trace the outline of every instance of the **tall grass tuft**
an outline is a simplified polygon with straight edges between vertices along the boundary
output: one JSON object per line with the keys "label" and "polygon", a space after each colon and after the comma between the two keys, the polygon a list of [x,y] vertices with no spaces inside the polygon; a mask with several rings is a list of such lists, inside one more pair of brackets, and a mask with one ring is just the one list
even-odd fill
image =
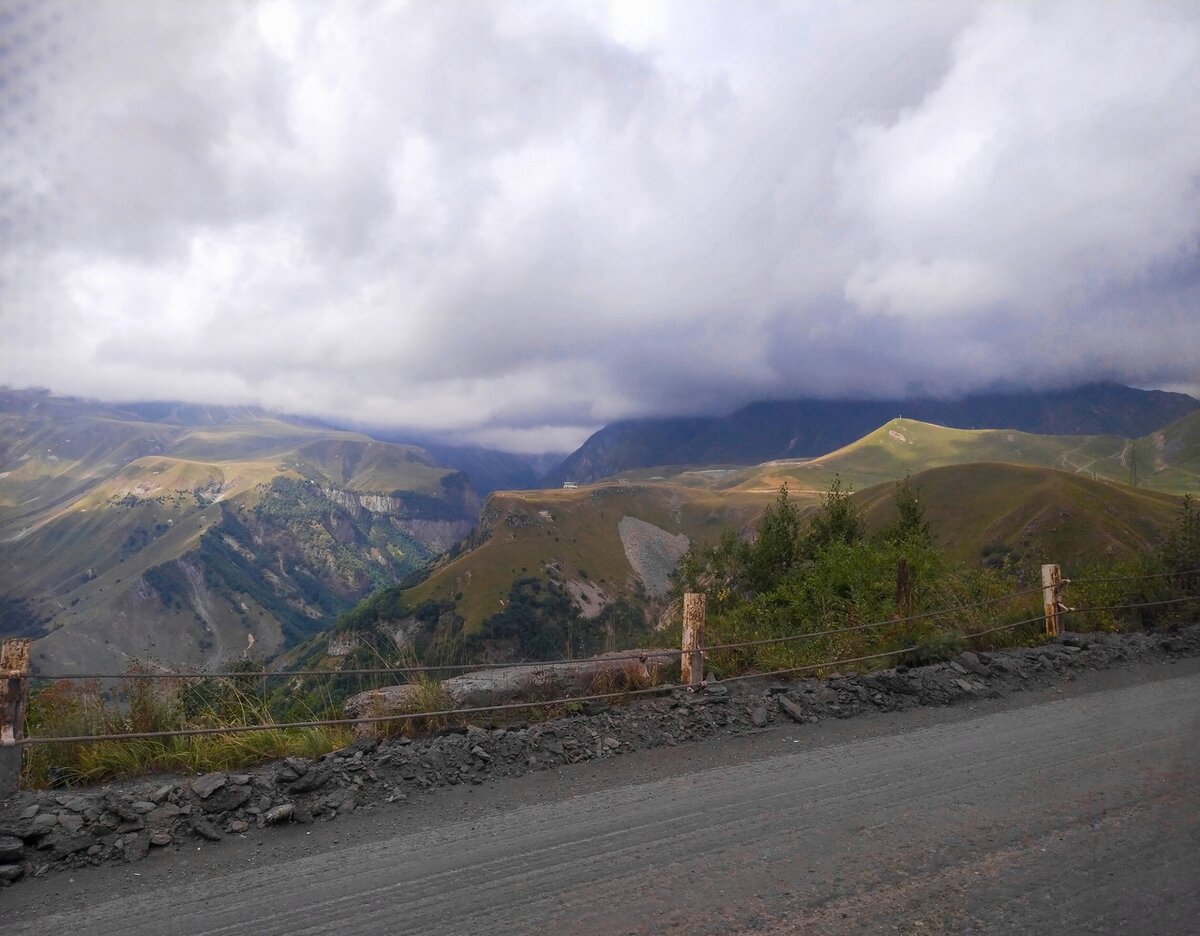
{"label": "tall grass tuft", "polygon": [[[98,680],[79,681],[58,680],[32,694],[27,722],[29,736],[43,738],[214,729],[270,724],[275,721],[259,676],[146,678],[149,674],[163,671],[135,660],[118,686],[103,687]],[[26,787],[67,786],[157,772],[203,772],[232,769],[290,755],[316,756],[349,744],[353,734],[342,725],[305,728],[75,743],[43,743],[25,747],[21,780]]]}

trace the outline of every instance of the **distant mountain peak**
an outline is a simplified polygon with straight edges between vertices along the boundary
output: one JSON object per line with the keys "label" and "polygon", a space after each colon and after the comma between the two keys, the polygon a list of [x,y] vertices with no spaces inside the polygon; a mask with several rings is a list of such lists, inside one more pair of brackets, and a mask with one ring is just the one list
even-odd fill
{"label": "distant mountain peak", "polygon": [[962,429],[1011,429],[1047,435],[1114,435],[1139,438],[1200,408],[1200,401],[1184,394],[1133,388],[1110,382],[1099,382],[1072,388],[1041,391],[975,392],[957,399],[835,400],[809,399],[753,402],[724,417],[657,418],[619,421],[602,428],[542,479],[545,487],[557,487],[564,481],[588,482],[638,468],[715,464],[751,465],[782,458],[814,457],[847,445],[899,416]]}

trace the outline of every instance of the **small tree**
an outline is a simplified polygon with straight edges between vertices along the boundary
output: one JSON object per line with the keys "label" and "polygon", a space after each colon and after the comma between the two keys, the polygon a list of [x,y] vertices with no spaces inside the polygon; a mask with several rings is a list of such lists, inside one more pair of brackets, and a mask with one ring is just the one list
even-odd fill
{"label": "small tree", "polygon": [[860,510],[852,502],[853,488],[843,488],[840,475],[835,475],[828,491],[823,495],[821,509],[813,516],[803,543],[804,553],[811,557],[834,543],[850,545],[863,541],[865,526]]}
{"label": "small tree", "polygon": [[790,500],[787,485],[783,484],[774,504],[767,508],[757,526],[757,536],[753,542],[745,546],[742,559],[745,586],[752,592],[769,591],[798,564],[801,558],[801,521],[799,511]]}
{"label": "small tree", "polygon": [[903,543],[926,546],[933,542],[930,526],[925,516],[924,507],[919,498],[918,493],[911,483],[911,479],[907,474],[904,479],[896,484],[892,500],[898,512],[897,520],[880,534],[884,542]]}
{"label": "small tree", "polygon": [[1195,501],[1191,494],[1185,494],[1182,500],[1182,510],[1175,527],[1166,540],[1162,552],[1167,568],[1177,576],[1176,584],[1187,592],[1197,589],[1200,585],[1200,575],[1197,571],[1200,567],[1200,517],[1195,508]]}

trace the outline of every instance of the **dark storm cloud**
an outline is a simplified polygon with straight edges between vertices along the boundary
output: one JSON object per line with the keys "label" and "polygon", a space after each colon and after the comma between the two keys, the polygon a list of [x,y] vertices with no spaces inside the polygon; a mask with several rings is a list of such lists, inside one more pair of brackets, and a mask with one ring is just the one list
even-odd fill
{"label": "dark storm cloud", "polygon": [[1051,384],[1104,377],[1197,390],[1200,134],[1200,15],[1190,3],[650,3],[156,2],[0,3],[7,43],[0,186],[3,197],[0,382],[115,398],[165,397],[242,403],[433,431],[499,446],[567,449],[598,423],[625,416],[712,411],[762,397],[960,392],[991,383]]}

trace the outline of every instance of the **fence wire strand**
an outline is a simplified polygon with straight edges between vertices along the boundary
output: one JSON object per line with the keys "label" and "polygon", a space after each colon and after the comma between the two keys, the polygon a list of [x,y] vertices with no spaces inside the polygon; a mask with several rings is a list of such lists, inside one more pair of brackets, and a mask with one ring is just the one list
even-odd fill
{"label": "fence wire strand", "polygon": [[660,686],[546,700],[539,700],[409,713],[336,719],[328,719],[297,722],[188,729],[165,731],[60,737],[28,737],[16,741],[18,745],[57,743],[82,743],[113,740],[144,740],[171,737],[183,737],[311,728],[410,721],[423,718],[465,715],[562,705],[669,692],[683,687],[676,684],[665,684]]}
{"label": "fence wire strand", "polygon": [[[458,664],[307,670],[245,671],[170,671],[76,674],[34,674],[31,678],[64,680],[111,679],[246,679],[354,675],[399,675],[411,673],[479,671],[499,669],[537,669],[586,665],[596,658],[544,660],[505,663],[483,662],[475,664]],[[634,653],[604,657],[604,662],[642,662],[651,657],[678,657],[683,652],[679,649],[661,648]]]}
{"label": "fence wire strand", "polygon": [[[187,737],[312,728],[404,722],[433,717],[449,717],[555,706],[665,693],[692,688],[675,684],[560,698],[377,716],[159,731],[59,737],[26,737],[14,741],[17,746],[115,741],[149,740],[171,737]],[[918,650],[919,644],[897,649],[764,672],[748,673],[719,680],[718,684],[769,678],[894,657]],[[1079,614],[1102,611],[1128,610],[1200,601],[1200,595],[1120,605],[1065,609],[1060,614]],[[1045,616],[1040,615],[958,636],[965,641],[1043,621]],[[811,633],[786,638],[699,648],[703,652],[820,635]],[[655,655],[681,655],[683,650],[664,650],[629,656],[629,660],[642,660]],[[1032,589],[1004,597],[1009,600],[1042,590]],[[260,678],[263,673],[234,673],[235,677]],[[416,668],[380,670],[384,673],[402,673]],[[964,606],[939,612],[944,614],[969,607]],[[349,671],[318,671],[323,675]],[[834,631],[860,630],[872,625]],[[179,674],[170,674],[175,678],[190,678]],[[531,663],[526,665],[532,667],[548,665]],[[75,676],[76,679],[101,677]]]}
{"label": "fence wire strand", "polygon": [[953,614],[1010,601],[1042,592],[1041,586],[994,598],[987,599],[976,602],[899,618],[851,626],[797,634],[774,638],[768,638],[732,643],[714,645],[702,648],[704,652],[775,644],[861,631],[888,626],[898,625]]}
{"label": "fence wire strand", "polygon": [[1060,615],[1108,611],[1129,610],[1158,606],[1200,601],[1200,595],[1195,596],[1189,596],[1145,602],[1119,605],[1099,606],[1080,608],[1062,608],[1058,611]]}
{"label": "fence wire strand", "polygon": [[[35,678],[76,680],[97,679],[126,679],[280,678],[289,677],[355,675],[401,675],[409,673],[464,671],[517,668],[535,669],[579,665],[590,663],[590,659],[566,659],[501,663],[426,665],[383,668],[350,668],[334,670],[289,670],[254,672],[178,672],[166,671],[114,674],[38,674]],[[929,619],[994,605],[1040,593],[1043,589],[1039,586],[997,597],[894,619],[821,631],[701,648],[707,651],[780,643],[853,632]],[[604,662],[643,661],[652,657],[680,657],[684,650],[663,648],[606,657]]]}
{"label": "fence wire strand", "polygon": [[[817,670],[835,666],[887,658],[919,650],[919,644],[868,655],[794,667],[759,673],[751,673],[727,678],[719,681],[720,684],[755,679],[759,679]],[[999,631],[1012,629],[1043,620],[1043,616],[1039,616],[959,636],[965,640],[975,638]]]}
{"label": "fence wire strand", "polygon": [[1096,577],[1090,578],[1064,580],[1063,585],[1082,585],[1120,583],[1165,578],[1185,578],[1191,576],[1200,575],[1200,568],[1178,572],[1165,572],[1131,576]]}

